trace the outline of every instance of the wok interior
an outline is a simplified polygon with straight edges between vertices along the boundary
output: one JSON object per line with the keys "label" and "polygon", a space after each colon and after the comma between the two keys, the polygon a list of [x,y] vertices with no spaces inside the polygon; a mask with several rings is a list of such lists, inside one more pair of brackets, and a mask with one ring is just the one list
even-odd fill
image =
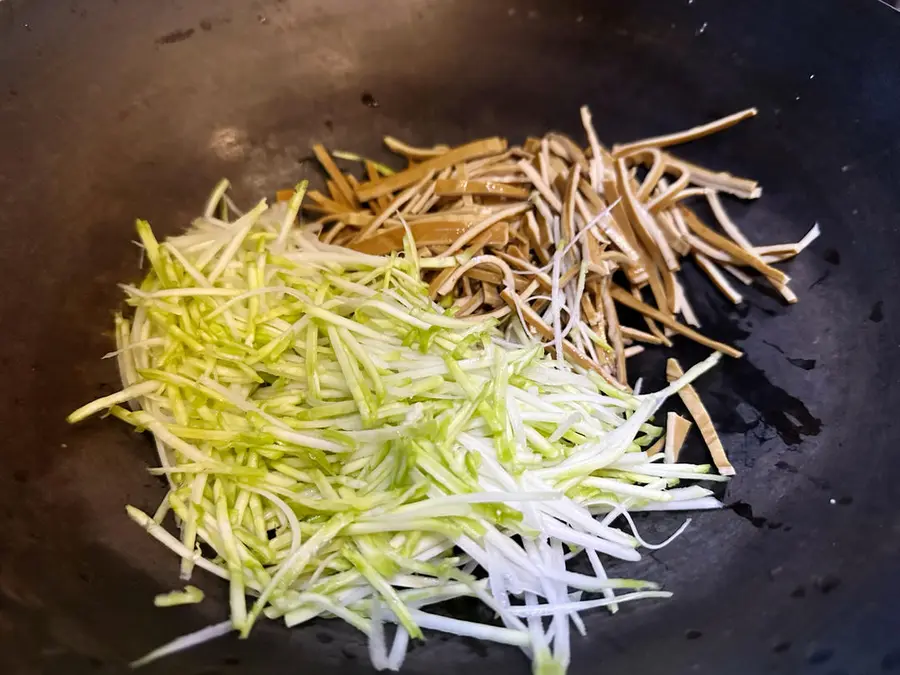
{"label": "wok interior", "polygon": [[[589,103],[600,138],[611,143],[680,129],[750,105],[760,108],[757,120],[684,150],[690,160],[755,177],[764,187],[763,199],[734,212],[745,233],[762,241],[795,241],[818,219],[824,238],[788,267],[802,301],[789,309],[767,293],[747,293],[747,309],[729,310],[699,275],[691,283],[706,331],[747,351],[699,385],[740,475],[728,487],[729,511],[701,514],[678,543],[628,568],[628,576],[653,578],[677,594],[670,602],[587,616],[588,638],[573,640],[573,672],[698,672],[796,672],[806,667],[877,673],[899,662],[892,614],[900,589],[890,563],[897,558],[897,517],[889,496],[896,428],[888,414],[896,400],[895,266],[898,169],[892,144],[898,126],[894,16],[871,7],[762,7],[743,1],[661,7],[649,2],[508,5],[492,3],[395,3],[378,9],[350,0],[319,6],[292,0],[248,4],[229,0],[210,6],[11,2],[0,4],[0,224],[5,235],[0,252],[8,288],[1,300],[6,405],[0,407],[0,421],[7,432],[0,493],[6,532],[0,547],[0,633],[9,672],[120,672],[128,660],[173,637],[224,618],[228,599],[217,580],[197,577],[210,600],[195,609],[154,610],[151,597],[177,583],[177,561],[128,521],[123,504],[155,505],[163,487],[144,471],[151,458],[149,442],[110,422],[69,429],[63,417],[78,404],[116,388],[115,364],[98,358],[110,348],[111,313],[121,302],[115,283],[138,277],[133,218],[147,217],[162,234],[183,230],[217,179],[227,175],[244,203],[315,174],[308,157],[314,141],[387,159],[379,140],[385,133],[425,145],[501,134],[517,142],[550,128],[579,135],[578,106]],[[248,641],[224,640],[151,667],[147,672],[276,672],[288,667],[368,673],[364,638],[337,621],[292,631],[265,624]],[[513,650],[436,636],[408,656],[405,673],[472,668],[520,674],[528,666]],[[648,355],[643,370],[662,379],[663,353]],[[676,521],[655,521],[644,532],[647,539],[674,529]],[[686,363],[698,355],[687,346],[676,354]]]}

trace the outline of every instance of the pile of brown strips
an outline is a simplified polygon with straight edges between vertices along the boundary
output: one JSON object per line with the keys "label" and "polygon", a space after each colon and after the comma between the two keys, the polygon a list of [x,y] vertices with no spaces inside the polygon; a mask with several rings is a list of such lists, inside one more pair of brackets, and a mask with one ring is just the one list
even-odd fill
{"label": "pile of brown strips", "polygon": [[[444,258],[446,265],[422,270],[433,299],[456,308],[456,316],[520,317],[505,324],[512,339],[526,326],[561,357],[594,371],[616,385],[627,387],[626,359],[643,350],[643,344],[671,345],[671,337],[677,333],[736,358],[741,352],[698,333],[699,323],[678,277],[684,259],[690,256],[732,303],[743,299],[734,284],[769,283],[787,302],[796,302],[787,275],[772,265],[795,256],[819,235],[817,225],[798,243],[758,246],[751,243],[727,214],[719,195],[723,193],[744,199],[758,199],[762,190],[756,182],[692,164],[667,152],[668,147],[720,131],[756,114],[753,108],[689,130],[606,148],[598,141],[587,107],[580,109],[587,147],[556,131],[511,148],[503,138],[487,138],[456,147],[415,148],[388,136],[384,143],[409,163],[398,172],[350,153],[334,152],[333,157],[363,162],[367,174],[365,183],[339,169],[332,156],[320,145],[313,149],[328,176],[328,195],[311,190],[303,208],[319,215],[313,226],[322,240],[379,256],[403,249],[404,234],[411,232],[421,257]],[[618,315],[621,306],[637,312],[645,325],[639,328],[622,324]],[[717,223],[705,224],[689,204],[705,200]]]}

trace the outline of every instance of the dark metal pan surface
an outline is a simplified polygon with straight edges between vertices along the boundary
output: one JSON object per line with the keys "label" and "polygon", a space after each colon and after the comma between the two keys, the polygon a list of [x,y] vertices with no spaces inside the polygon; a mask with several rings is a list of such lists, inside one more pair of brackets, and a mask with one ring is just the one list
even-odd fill
{"label": "dark metal pan surface", "polygon": [[[225,617],[224,587],[200,578],[212,601],[190,609],[154,610],[152,596],[178,583],[175,559],[126,519],[125,502],[152,509],[163,489],[147,472],[150,444],[118,423],[97,421],[68,429],[63,417],[78,404],[117,387],[114,363],[98,359],[110,346],[111,313],[121,302],[115,283],[137,276],[132,219],[145,216],[164,234],[187,225],[218,177],[229,176],[243,199],[289,185],[314,170],[307,159],[312,141],[382,156],[378,139],[386,133],[427,145],[501,133],[517,141],[552,127],[579,134],[578,105],[590,104],[598,131],[609,142],[676,130],[755,104],[760,117],[682,150],[691,159],[758,178],[766,189],[761,201],[732,207],[746,232],[764,242],[794,241],[818,220],[825,236],[788,268],[802,301],[789,309],[764,292],[750,293],[747,310],[732,311],[696,276],[693,288],[708,332],[746,349],[746,359],[725,363],[700,386],[740,473],[727,489],[728,510],[699,514],[681,540],[628,569],[630,575],[658,579],[677,594],[672,601],[630,607],[615,617],[591,614],[587,639],[573,639],[573,672],[641,675],[797,673],[867,675],[900,671],[900,516],[897,508],[900,311],[900,16],[875,2],[634,1],[412,0],[404,2],[272,0],[203,2],[101,0],[0,0],[0,372],[2,376],[0,470],[0,672],[76,675],[124,673],[127,661],[180,634]],[[364,639],[337,621],[290,631],[264,624],[245,642],[227,638],[147,669],[147,674],[369,673]],[[407,658],[406,673],[527,673],[526,660],[513,650],[434,635]],[[670,530],[677,520],[646,521],[647,537]],[[660,373],[661,360],[650,358],[644,373]]]}

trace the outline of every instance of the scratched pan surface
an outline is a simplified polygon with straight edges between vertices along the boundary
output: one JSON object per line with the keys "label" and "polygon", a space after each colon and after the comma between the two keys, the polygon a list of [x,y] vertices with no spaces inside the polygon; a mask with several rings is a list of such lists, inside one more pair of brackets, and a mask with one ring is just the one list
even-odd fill
{"label": "scratched pan surface", "polygon": [[[380,136],[390,133],[423,145],[501,133],[517,141],[552,127],[578,134],[578,105],[590,103],[600,135],[609,142],[678,129],[748,106],[759,106],[760,117],[722,135],[682,149],[689,158],[761,179],[765,196],[754,204],[732,206],[744,229],[760,242],[794,241],[818,220],[825,236],[788,268],[802,302],[789,309],[764,292],[749,291],[747,309],[729,310],[697,276],[688,277],[707,330],[715,337],[735,341],[748,355],[707,375],[701,387],[739,471],[724,497],[732,509],[700,514],[680,541],[622,572],[659,580],[676,593],[675,600],[587,616],[588,638],[574,638],[572,673],[811,673],[861,675],[900,670],[898,630],[900,519],[892,493],[898,471],[898,312],[900,80],[900,16],[874,2],[618,1],[362,1],[81,2],[77,0],[0,0],[0,361],[2,372],[0,474],[0,671],[7,673],[118,673],[134,657],[174,636],[223,619],[227,608],[221,584],[200,578],[212,598],[200,607],[156,611],[152,595],[178,583],[174,559],[126,519],[125,502],[153,509],[163,488],[144,471],[151,458],[147,441],[110,420],[68,429],[63,418],[76,405],[116,387],[114,365],[98,358],[110,348],[111,313],[121,300],[114,283],[137,275],[132,218],[147,217],[164,233],[177,232],[197,211],[214,180],[228,175],[243,199],[293,183],[313,170],[306,160],[312,141],[378,154]],[[361,636],[335,621],[296,630],[262,624],[248,641],[225,639],[146,670],[191,675],[369,672]],[[526,660],[514,650],[434,635],[407,659],[407,673],[527,673]],[[653,519],[646,536],[661,537],[679,521]],[[660,373],[660,357],[642,363],[648,378]],[[701,354],[682,347],[685,360]]]}

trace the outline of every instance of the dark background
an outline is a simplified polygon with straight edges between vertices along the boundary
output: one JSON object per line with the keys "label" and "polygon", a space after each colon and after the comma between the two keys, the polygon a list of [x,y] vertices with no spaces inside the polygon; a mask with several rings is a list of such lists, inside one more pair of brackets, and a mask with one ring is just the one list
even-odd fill
{"label": "dark background", "polygon": [[[115,422],[94,421],[69,429],[63,418],[75,406],[118,387],[114,364],[98,358],[111,348],[111,314],[121,301],[115,283],[138,275],[133,218],[148,217],[160,233],[178,232],[198,212],[215,180],[227,175],[244,201],[313,174],[308,152],[312,141],[383,157],[378,139],[388,133],[422,145],[502,133],[517,142],[553,127],[579,135],[578,106],[588,103],[601,138],[609,143],[679,129],[755,104],[760,117],[681,150],[690,159],[759,179],[766,192],[754,204],[727,203],[746,233],[761,244],[796,240],[817,220],[824,237],[786,269],[802,302],[790,309],[762,291],[749,292],[747,310],[731,310],[696,274],[687,279],[708,333],[746,349],[746,359],[726,363],[700,385],[739,472],[725,496],[729,510],[699,514],[680,541],[618,572],[658,580],[677,595],[672,601],[625,607],[617,617],[589,614],[587,639],[574,638],[572,674],[799,673],[866,675],[900,671],[900,523],[895,498],[898,472],[898,281],[900,16],[876,2],[582,0],[254,1],[0,0],[0,374],[0,670],[6,673],[118,674],[127,661],[180,634],[224,619],[227,609],[222,584],[197,576],[211,598],[199,607],[156,611],[152,596],[178,584],[176,559],[126,519],[124,503],[154,509],[163,489],[144,469],[153,460],[148,443]],[[261,624],[248,641],[226,638],[145,670],[190,675],[288,672],[368,673],[364,639],[334,620],[290,631]],[[527,672],[526,660],[515,650],[433,635],[408,657],[404,673]],[[678,525],[678,518],[640,522],[656,540]],[[662,358],[650,356],[642,372],[658,375]],[[685,361],[702,355],[697,350],[681,349]]]}

